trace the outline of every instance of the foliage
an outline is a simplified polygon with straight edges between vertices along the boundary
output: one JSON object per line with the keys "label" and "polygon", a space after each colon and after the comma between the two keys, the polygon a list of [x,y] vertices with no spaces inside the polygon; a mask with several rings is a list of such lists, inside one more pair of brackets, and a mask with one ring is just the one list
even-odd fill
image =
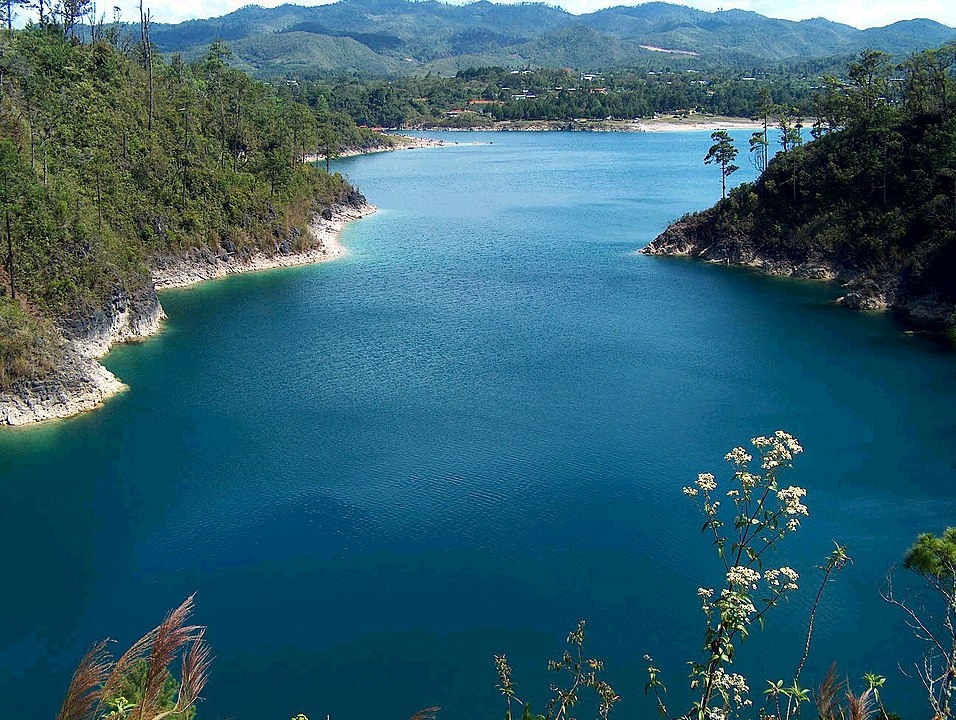
{"label": "foliage", "polygon": [[601,660],[587,657],[584,651],[585,631],[585,621],[581,620],[576,628],[570,632],[567,638],[569,649],[565,650],[560,659],[548,661],[548,670],[566,678],[564,685],[553,683],[550,688],[554,694],[548,703],[545,715],[533,715],[529,704],[525,703],[518,698],[512,678],[512,670],[504,654],[494,657],[499,679],[498,687],[506,701],[506,720],[513,720],[513,703],[523,707],[522,720],[562,720],[569,717],[569,713],[579,702],[581,689],[592,690],[598,701],[597,715],[605,720],[619,697],[610,685],[597,675],[605,668]]}
{"label": "foliage", "polygon": [[733,163],[738,153],[729,134],[723,130],[719,130],[712,133],[711,138],[714,143],[710,148],[704,159],[704,164],[717,164],[721,169],[722,192],[722,198],[726,198],[726,179],[740,168]]}
{"label": "foliage", "polygon": [[738,237],[756,254],[796,263],[817,262],[876,278],[887,278],[887,297],[950,309],[951,317],[936,321],[944,325],[956,326],[956,278],[951,271],[956,261],[956,80],[956,44],[918,54],[897,65],[878,53],[866,53],[849,68],[846,81],[829,80],[821,88],[820,115],[813,129],[814,141],[802,143],[800,114],[787,107],[774,112],[781,131],[781,149],[757,181],[734,189],[722,203],[695,218],[695,232],[709,236]]}
{"label": "foliage", "polygon": [[[296,99],[285,84],[278,88],[257,82],[229,65],[230,49],[223,43],[214,44],[202,58],[191,65],[176,56],[166,61],[142,52],[142,45],[117,46],[104,39],[86,45],[66,36],[63,26],[47,23],[0,36],[0,216],[3,256],[11,255],[17,295],[24,294],[27,312],[65,326],[80,326],[119,296],[135,296],[152,287],[148,267],[151,258],[197,248],[244,257],[258,251],[271,254],[308,242],[307,226],[313,212],[355,195],[341,175],[322,172],[302,160],[317,151],[320,125],[328,118]],[[23,362],[7,362],[4,372],[7,384],[23,373]],[[0,339],[4,359],[23,355],[6,335]],[[336,137],[351,121],[332,117],[331,131]],[[9,244],[4,222],[10,216]]]}
{"label": "foliage", "polygon": [[25,378],[30,379],[41,377],[56,366],[59,358],[59,340],[53,328],[41,318],[36,318],[23,311],[18,302],[4,297],[0,297],[0,382],[0,390],[7,389],[16,381]]}
{"label": "foliage", "polygon": [[753,71],[757,76],[744,79],[742,71],[724,68],[655,71],[619,70],[584,75],[565,69],[536,68],[517,71],[497,66],[466,69],[451,77],[432,75],[387,81],[351,77],[298,79],[307,96],[321,96],[330,109],[346,114],[371,127],[481,127],[497,120],[521,120],[632,119],[660,113],[696,112],[741,116],[758,116],[768,96],[773,103],[810,107],[812,76],[794,76],[780,69]]}
{"label": "foliage", "polygon": [[922,683],[931,709],[938,720],[955,717],[951,696],[956,687],[956,621],[956,527],[949,527],[939,536],[929,533],[921,534],[904,555],[903,567],[922,579],[921,585],[910,593],[901,594],[895,589],[892,570],[887,579],[887,587],[883,594],[884,599],[901,610],[913,634],[925,644],[923,663],[915,665],[915,673]]}

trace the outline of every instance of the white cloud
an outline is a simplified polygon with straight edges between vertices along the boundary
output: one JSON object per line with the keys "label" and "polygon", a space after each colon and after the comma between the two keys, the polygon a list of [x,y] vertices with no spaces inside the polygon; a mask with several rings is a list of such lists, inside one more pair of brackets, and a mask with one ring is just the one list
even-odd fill
{"label": "white cloud", "polygon": [[[287,0],[262,0],[252,3],[242,0],[144,0],[144,7],[149,9],[155,21],[161,23],[176,23],[191,19],[202,19],[222,16],[251,3],[265,7],[274,7],[284,4]],[[122,0],[111,4],[121,8],[123,19],[127,21],[137,21],[139,16],[139,3]],[[311,5],[324,4],[317,2],[302,2],[296,4]]]}

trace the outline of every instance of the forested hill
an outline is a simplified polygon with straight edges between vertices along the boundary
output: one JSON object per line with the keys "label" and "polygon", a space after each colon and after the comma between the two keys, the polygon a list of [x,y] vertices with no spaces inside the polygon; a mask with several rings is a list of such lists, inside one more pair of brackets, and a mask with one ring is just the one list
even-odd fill
{"label": "forested hill", "polygon": [[275,87],[255,81],[228,65],[228,49],[218,43],[192,65],[176,57],[167,62],[140,43],[121,51],[105,37],[87,45],[65,35],[61,25],[33,26],[11,34],[0,30],[0,240],[0,391],[56,368],[63,361],[64,338],[78,338],[99,322],[107,325],[142,302],[156,304],[148,264],[154,259],[198,251],[241,258],[260,252],[301,249],[310,240],[306,228],[315,213],[356,196],[344,179],[301,162],[304,155],[337,137],[350,144],[371,140],[371,132],[357,130],[349,118],[295,101],[285,83]]}
{"label": "forested hill", "polygon": [[[956,47],[954,43],[939,50],[919,53],[897,67],[879,53],[866,53],[848,69],[851,84],[831,83],[818,104],[821,116],[814,128],[815,141],[802,145],[792,119],[781,118],[786,144],[755,183],[741,185],[713,208],[677,221],[643,251],[649,254],[691,255],[715,261],[754,266],[772,273],[836,278],[848,284],[845,303],[864,308],[893,307],[923,324],[956,330]],[[756,134],[754,148],[760,150],[761,133]]]}
{"label": "forested hill", "polygon": [[450,73],[471,67],[498,65],[509,67],[569,67],[584,71],[599,71],[624,66],[668,66],[690,62],[764,66],[786,60],[853,55],[865,49],[879,49],[896,55],[936,46],[956,38],[956,30],[929,20],[904,21],[882,28],[861,30],[820,18],[801,22],[773,19],[737,9],[711,13],[661,2],[611,8],[579,16],[542,3],[496,4],[484,0],[464,5],[451,5],[431,0],[341,0],[332,4],[309,7],[287,4],[270,10],[251,5],[222,17],[155,27],[154,39],[161,49],[198,57],[216,39],[228,40],[243,68],[265,76],[295,72],[346,71],[369,75],[423,74],[429,70]]}

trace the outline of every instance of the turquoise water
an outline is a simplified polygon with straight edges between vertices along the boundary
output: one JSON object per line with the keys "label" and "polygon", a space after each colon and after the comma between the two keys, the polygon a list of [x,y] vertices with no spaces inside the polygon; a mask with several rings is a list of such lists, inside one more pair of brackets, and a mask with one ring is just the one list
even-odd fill
{"label": "turquoise water", "polygon": [[956,518],[956,358],[886,318],[849,312],[831,304],[839,289],[689,262],[634,254],[671,220],[717,199],[720,175],[702,164],[709,134],[462,134],[458,146],[354,158],[338,165],[382,211],[347,228],[348,258],[324,265],[234,277],[161,296],[170,320],[161,336],[114,351],[105,361],[131,388],[92,414],[35,429],[0,433],[1,534],[8,581],[0,602],[0,691],[6,717],[52,717],[74,665],[91,642],[107,635],[128,644],[192,592],[216,655],[201,718],[399,718],[438,704],[443,718],[496,718],[502,709],[491,655],[508,652],[522,698],[541,704],[549,679],[542,667],[580,617],[589,620],[589,647],[608,664],[608,677],[623,697],[619,717],[656,717],[643,692],[642,655],[653,654],[678,705],[687,661],[699,645],[696,587],[715,583],[716,566],[682,486],[707,469],[721,474],[723,453],[751,436],[785,427],[807,448],[791,481],[809,488],[810,517],[780,559],[806,570],[806,588],[738,651],[757,696],[766,677],[787,677],[800,656],[803,624],[816,578],[809,569],[840,539],[856,561],[827,590],[806,678],[818,677],[833,658],[852,679],[870,670],[890,676],[888,698],[909,717],[925,716],[917,684],[895,668],[919,659],[900,617],[877,596],[886,571],[920,530],[941,530]]}

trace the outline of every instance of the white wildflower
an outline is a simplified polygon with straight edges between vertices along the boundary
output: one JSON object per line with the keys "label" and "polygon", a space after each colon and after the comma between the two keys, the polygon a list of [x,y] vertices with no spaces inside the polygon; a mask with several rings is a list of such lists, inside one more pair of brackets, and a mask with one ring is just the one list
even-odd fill
{"label": "white wildflower", "polygon": [[727,712],[723,708],[715,707],[707,707],[705,710],[705,715],[708,720],[727,720]]}
{"label": "white wildflower", "polygon": [[756,589],[761,576],[759,572],[751,568],[743,566],[733,566],[728,571],[726,575],[727,581],[730,586],[736,587]]}
{"label": "white wildflower", "polygon": [[728,673],[722,668],[718,667],[713,674],[712,685],[721,695],[727,698],[732,698],[734,702],[739,706],[746,706],[751,704],[750,700],[743,698],[750,691],[745,677],[737,673]]}
{"label": "white wildflower", "polygon": [[806,489],[794,486],[790,486],[777,492],[778,499],[783,506],[783,512],[788,515],[797,515],[808,516],[808,509],[799,499],[806,496]]}
{"label": "white wildflower", "polygon": [[794,457],[803,450],[795,438],[782,430],[774,432],[774,437],[769,439],[762,436],[754,439],[754,444],[763,449],[769,447],[764,453],[762,467],[766,470],[773,470],[779,467],[791,465]]}
{"label": "white wildflower", "polygon": [[736,474],[735,476],[740,482],[744,490],[749,490],[755,487],[761,479],[759,475],[755,475],[748,472],[743,471]]}
{"label": "white wildflower", "polygon": [[725,455],[725,460],[733,463],[739,466],[744,466],[752,460],[752,456],[748,454],[744,448],[740,447],[737,447]]}
{"label": "white wildflower", "polygon": [[793,569],[789,567],[781,567],[779,571],[782,576],[786,577],[787,581],[784,585],[784,589],[789,590],[794,590],[798,589],[797,581],[799,580],[799,574]]}
{"label": "white wildflower", "polygon": [[710,473],[700,473],[696,482],[698,487],[706,492],[712,491],[716,489],[717,485],[714,475]]}

